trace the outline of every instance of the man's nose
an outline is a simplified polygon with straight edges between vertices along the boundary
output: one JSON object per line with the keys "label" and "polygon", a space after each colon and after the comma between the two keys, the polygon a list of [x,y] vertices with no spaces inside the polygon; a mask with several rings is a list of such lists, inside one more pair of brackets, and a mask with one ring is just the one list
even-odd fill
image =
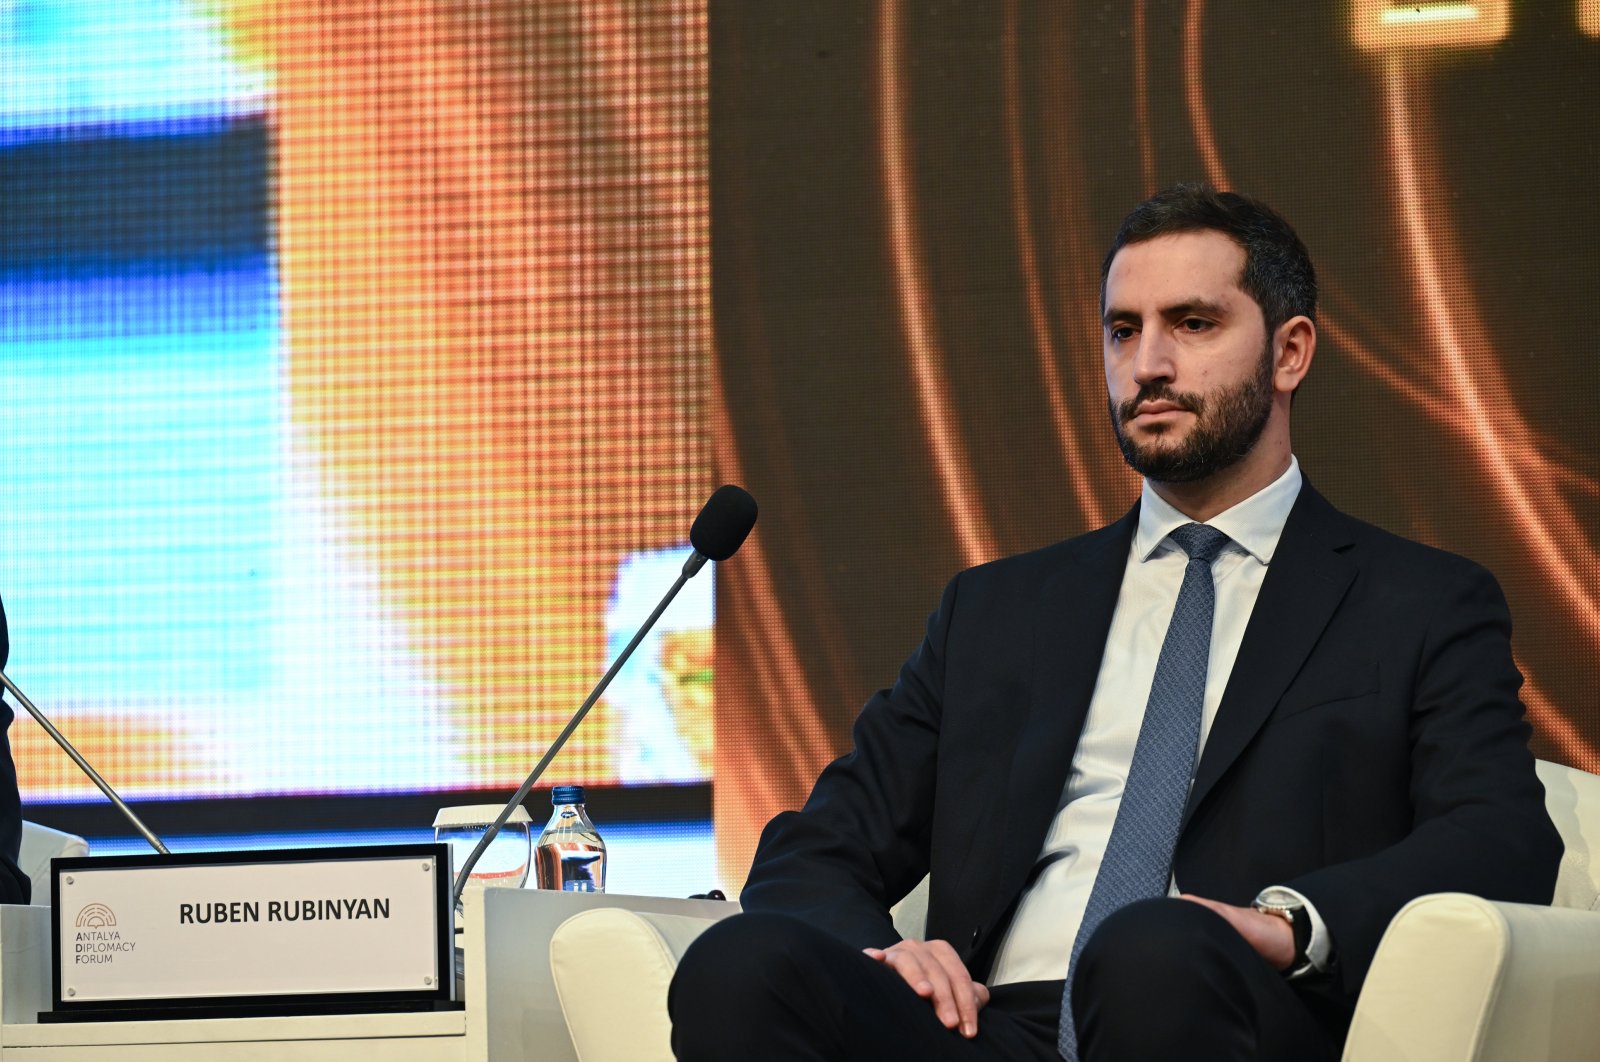
{"label": "man's nose", "polygon": [[1160,330],[1150,330],[1140,334],[1140,341],[1133,360],[1134,379],[1142,386],[1157,381],[1172,381],[1175,370],[1175,350],[1171,338]]}

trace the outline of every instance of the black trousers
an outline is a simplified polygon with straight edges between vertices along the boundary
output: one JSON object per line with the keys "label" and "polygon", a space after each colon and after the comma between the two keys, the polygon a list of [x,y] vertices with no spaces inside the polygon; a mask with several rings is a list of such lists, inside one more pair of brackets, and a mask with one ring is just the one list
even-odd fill
{"label": "black trousers", "polygon": [[[970,1041],[939,1023],[931,1004],[914,993],[895,972],[807,923],[781,915],[746,913],[711,926],[684,955],[669,993],[674,1051],[680,1062],[795,1060],[1055,1060],[1062,981],[997,986],[978,1018],[978,1035]],[[1162,898],[1129,906],[1106,920],[1080,956],[1073,1001],[1082,1062],[1140,1062],[1159,1059],[1333,1062],[1341,1046],[1343,1025],[1267,965],[1222,918],[1196,904]]]}

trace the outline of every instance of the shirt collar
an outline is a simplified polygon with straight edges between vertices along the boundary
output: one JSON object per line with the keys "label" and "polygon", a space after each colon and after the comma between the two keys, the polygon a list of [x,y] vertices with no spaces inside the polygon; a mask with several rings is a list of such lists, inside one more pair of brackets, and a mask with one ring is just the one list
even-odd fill
{"label": "shirt collar", "polygon": [[[1253,495],[1210,519],[1207,524],[1227,534],[1233,546],[1250,554],[1263,565],[1269,564],[1286,522],[1303,482],[1296,458],[1292,454],[1289,467],[1278,479]],[[1142,488],[1139,521],[1134,540],[1135,555],[1142,562],[1150,559],[1167,541],[1167,536],[1176,528],[1193,521],[1168,503],[1145,481]]]}

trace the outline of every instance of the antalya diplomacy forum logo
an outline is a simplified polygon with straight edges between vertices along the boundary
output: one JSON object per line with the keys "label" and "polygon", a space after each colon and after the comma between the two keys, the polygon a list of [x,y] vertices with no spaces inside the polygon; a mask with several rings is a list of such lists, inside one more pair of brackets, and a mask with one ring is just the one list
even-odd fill
{"label": "antalya diplomacy forum logo", "polygon": [[97,965],[113,963],[117,954],[132,952],[137,945],[132,941],[123,940],[117,925],[116,913],[103,903],[91,903],[80,910],[75,920],[74,965]]}

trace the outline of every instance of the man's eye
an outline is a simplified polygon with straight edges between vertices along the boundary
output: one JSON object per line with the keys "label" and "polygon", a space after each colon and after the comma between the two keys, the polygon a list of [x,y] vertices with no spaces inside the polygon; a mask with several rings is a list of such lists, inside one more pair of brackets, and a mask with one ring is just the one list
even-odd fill
{"label": "man's eye", "polygon": [[1129,326],[1124,325],[1111,328],[1109,334],[1113,341],[1122,342],[1130,338],[1133,334],[1133,329]]}
{"label": "man's eye", "polygon": [[1198,318],[1186,318],[1180,324],[1180,328],[1185,331],[1192,332],[1201,332],[1211,328],[1211,322],[1207,320]]}

